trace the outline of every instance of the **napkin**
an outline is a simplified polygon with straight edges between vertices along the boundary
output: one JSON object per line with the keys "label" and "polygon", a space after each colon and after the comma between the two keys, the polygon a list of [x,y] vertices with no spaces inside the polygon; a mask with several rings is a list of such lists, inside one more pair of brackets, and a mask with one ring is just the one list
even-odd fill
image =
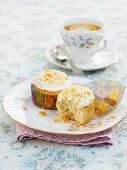
{"label": "napkin", "polygon": [[81,145],[91,145],[108,144],[113,144],[113,129],[111,128],[107,130],[104,131],[91,134],[74,135],[60,134],[54,134],[41,131],[31,129],[31,128],[25,126],[20,123],[16,123],[16,132],[17,138],[19,141],[23,141],[33,139],[40,139],[49,141],[54,142],[62,143],[64,144]]}

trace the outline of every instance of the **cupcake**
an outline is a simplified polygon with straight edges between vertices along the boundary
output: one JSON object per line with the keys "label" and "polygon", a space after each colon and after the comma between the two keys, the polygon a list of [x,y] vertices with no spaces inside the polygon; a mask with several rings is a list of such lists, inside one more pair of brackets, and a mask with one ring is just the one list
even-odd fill
{"label": "cupcake", "polygon": [[83,125],[87,123],[91,120],[93,119],[95,112],[95,108],[94,95],[92,91],[88,88],[84,86],[78,85],[71,85],[71,86],[65,89],[59,93],[57,99],[56,106],[58,110],[59,115],[59,119],[65,122],[66,121],[67,121],[70,119],[76,121],[78,124]]}
{"label": "cupcake", "polygon": [[31,88],[32,94],[32,100],[35,105],[41,108],[54,110],[55,108],[56,110],[56,102],[58,94],[64,89],[70,86],[71,82],[67,75],[63,72],[56,70],[46,70],[41,73],[42,74],[37,75],[33,81],[32,82]]}

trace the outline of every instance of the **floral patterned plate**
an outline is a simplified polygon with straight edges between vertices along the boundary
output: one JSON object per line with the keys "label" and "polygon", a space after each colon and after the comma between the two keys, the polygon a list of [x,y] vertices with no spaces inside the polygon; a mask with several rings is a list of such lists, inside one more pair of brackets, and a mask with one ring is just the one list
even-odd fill
{"label": "floral patterned plate", "polygon": [[[93,57],[92,61],[91,62],[86,64],[86,63],[81,64],[79,65],[78,63],[77,67],[82,70],[85,71],[89,71],[101,69],[106,67],[117,62],[118,62],[119,58],[119,56],[115,53],[112,51],[105,49],[107,50],[104,50],[95,54]],[[66,70],[71,70],[71,66],[70,65],[67,61],[68,60],[64,61],[64,62],[57,59],[57,55],[60,55],[65,56],[66,59],[68,54],[65,48],[65,45],[58,45],[60,49],[57,54],[54,49],[58,46],[57,45],[52,47],[48,49],[47,49],[45,54],[48,61],[53,64],[61,68],[68,69]]]}
{"label": "floral patterned plate", "polygon": [[[18,85],[9,92],[5,97],[3,101],[3,105],[4,109],[9,116],[16,121],[21,123],[31,128],[51,133],[64,134],[84,134],[93,133],[101,131],[108,129],[112,127],[122,120],[125,116],[127,111],[127,90],[125,90],[123,97],[116,109],[112,111],[112,112],[108,114],[104,114],[103,116],[99,117],[95,116],[95,117],[92,121],[87,124],[83,126],[78,126],[72,121],[70,121],[66,123],[59,122],[55,123],[54,119],[57,115],[57,111],[55,110],[47,110],[46,112],[46,116],[42,116],[38,113],[42,110],[40,108],[36,107],[33,103],[31,99],[31,94],[30,81],[26,81]],[[82,77],[70,77],[73,83],[77,83],[82,84],[87,83],[90,81],[89,80]]]}

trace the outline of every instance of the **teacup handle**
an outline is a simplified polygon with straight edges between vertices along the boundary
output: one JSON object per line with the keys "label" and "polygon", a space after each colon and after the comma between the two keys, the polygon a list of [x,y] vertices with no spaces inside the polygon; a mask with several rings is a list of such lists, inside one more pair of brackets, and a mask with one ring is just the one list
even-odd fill
{"label": "teacup handle", "polygon": [[104,42],[103,47],[99,49],[95,50],[94,54],[95,53],[103,50],[107,47],[107,40],[105,40],[101,35],[100,38],[99,43],[102,39]]}

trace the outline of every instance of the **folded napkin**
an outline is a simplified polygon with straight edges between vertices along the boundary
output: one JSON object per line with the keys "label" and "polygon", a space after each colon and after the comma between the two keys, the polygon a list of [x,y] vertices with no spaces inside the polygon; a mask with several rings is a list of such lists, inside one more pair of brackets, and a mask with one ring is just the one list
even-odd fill
{"label": "folded napkin", "polygon": [[99,132],[92,134],[77,135],[73,135],[55,134],[49,133],[36,130],[34,130],[19,123],[16,123],[16,131],[17,139],[21,141],[23,141],[38,138],[38,139],[42,139],[44,140],[56,142],[65,144],[82,145],[90,145],[107,144],[113,144],[113,129],[109,129],[101,132]]}

